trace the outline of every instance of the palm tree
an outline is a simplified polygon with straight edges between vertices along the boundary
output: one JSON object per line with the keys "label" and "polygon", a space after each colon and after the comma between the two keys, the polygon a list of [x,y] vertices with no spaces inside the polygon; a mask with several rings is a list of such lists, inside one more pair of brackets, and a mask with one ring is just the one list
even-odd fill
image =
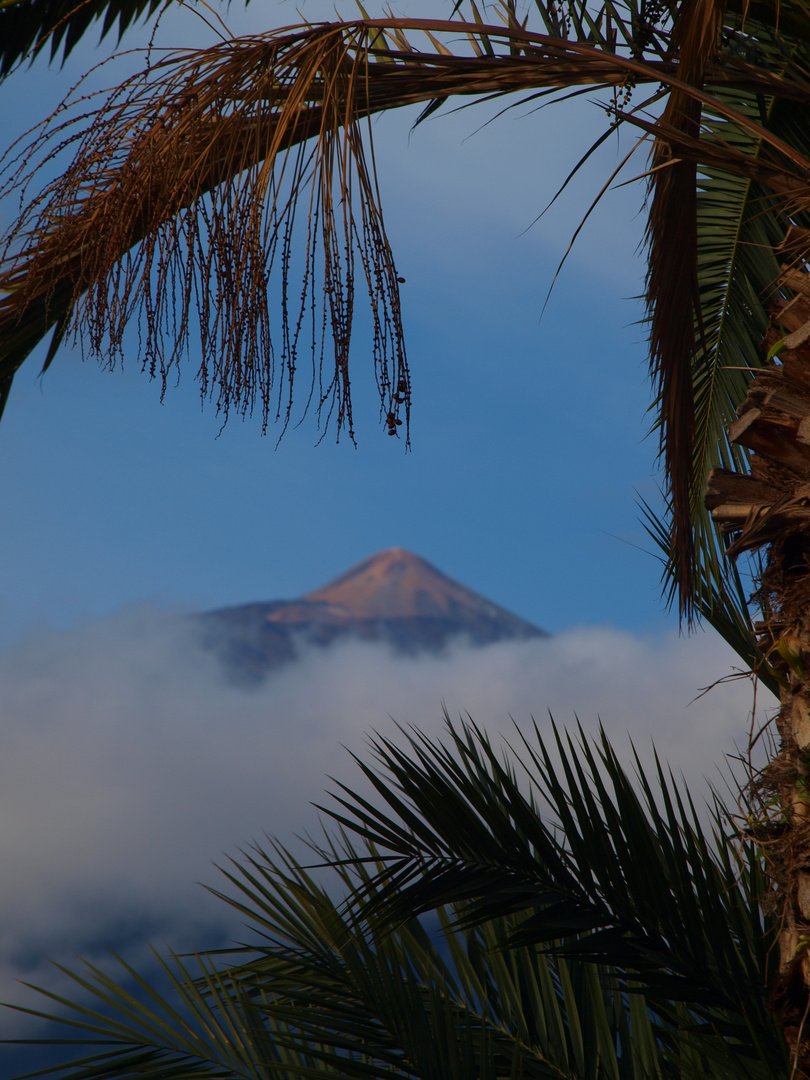
{"label": "palm tree", "polygon": [[[6,400],[15,372],[37,343],[52,332],[47,367],[64,335],[75,332],[104,363],[115,363],[128,321],[140,315],[145,367],[166,382],[196,333],[200,341],[199,380],[221,409],[287,417],[305,364],[304,388],[323,416],[352,433],[350,350],[356,279],[365,283],[373,318],[373,350],[385,428],[394,435],[409,423],[411,378],[406,358],[396,265],[386,235],[365,121],[381,111],[421,103],[425,117],[451,98],[498,100],[516,92],[535,99],[602,88],[610,94],[608,125],[629,124],[651,147],[647,289],[656,420],[667,481],[667,520],[650,524],[667,552],[666,581],[686,620],[704,614],[782,699],[780,752],[761,779],[762,810],[751,827],[766,851],[782,930],[774,1002],[801,1073],[807,1070],[804,1030],[810,1003],[810,829],[806,778],[810,764],[810,634],[805,533],[809,497],[803,422],[809,379],[804,375],[810,175],[810,17],[801,3],[633,0],[627,3],[537,0],[524,19],[510,0],[498,4],[501,23],[486,23],[472,0],[448,20],[363,19],[288,28],[158,60],[89,107],[85,100],[55,115],[30,147],[6,155],[5,192],[22,186],[28,201],[7,239],[0,277],[0,406]],[[757,626],[751,627],[744,580],[733,559],[768,545],[759,581]],[[54,25],[55,4],[10,54],[64,32],[69,46],[73,14]],[[64,174],[36,189],[40,166],[58,149],[75,153]],[[96,0],[78,9],[77,35],[91,15],[146,11],[144,6],[113,7]],[[8,4],[2,11],[32,12],[37,5]]]}
{"label": "palm tree", "polygon": [[[36,1075],[69,1074],[73,1080],[313,1077],[523,1078],[542,1080],[747,1080],[789,1076],[789,1053],[767,1003],[768,955],[776,926],[757,903],[763,889],[761,853],[751,839],[731,839],[728,816],[719,803],[713,807],[714,838],[707,837],[696,812],[662,770],[639,791],[606,742],[524,740],[519,753],[502,759],[479,730],[469,723],[452,730],[449,748],[412,734],[405,748],[377,739],[377,768],[364,767],[385,808],[344,790],[336,816],[344,828],[312,848],[312,859],[332,873],[315,875],[281,847],[254,849],[228,871],[232,903],[253,928],[253,942],[230,952],[164,961],[163,993],[124,966],[121,983],[93,968],[71,975],[85,996],[79,1005],[47,995],[69,1010],[65,1043],[80,1056]],[[413,915],[431,910],[434,930]]]}

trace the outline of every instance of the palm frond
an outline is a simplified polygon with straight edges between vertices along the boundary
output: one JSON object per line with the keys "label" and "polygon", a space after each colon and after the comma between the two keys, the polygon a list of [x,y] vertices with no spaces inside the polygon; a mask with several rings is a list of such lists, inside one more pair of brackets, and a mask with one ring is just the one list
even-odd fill
{"label": "palm frond", "polygon": [[[203,345],[199,377],[204,393],[214,392],[225,415],[233,404],[247,413],[258,401],[264,424],[273,413],[288,420],[298,359],[310,364],[319,408],[352,430],[348,355],[354,312],[355,256],[358,250],[373,312],[373,351],[388,430],[395,433],[401,410],[408,420],[410,384],[403,344],[397,275],[385,235],[373,171],[369,172],[358,121],[376,111],[434,99],[439,92],[490,95],[536,84],[554,86],[572,56],[555,44],[548,53],[525,32],[459,23],[450,25],[491,50],[484,58],[412,49],[399,26],[371,22],[280,31],[194,54],[167,58],[111,93],[88,123],[84,101],[73,124],[59,120],[25,156],[21,174],[10,162],[10,185],[31,183],[27,167],[37,153],[47,161],[58,148],[75,152],[74,165],[35,198],[8,240],[0,283],[0,376],[6,385],[32,348],[54,326],[85,335],[90,349],[110,364],[120,355],[125,324],[139,313],[146,321],[142,361],[165,382],[198,323]],[[587,85],[620,77],[615,62],[599,65],[593,50],[564,76]],[[495,54],[494,44],[514,40],[540,49],[540,63],[519,53]],[[281,343],[275,342],[268,285],[275,270],[281,315]],[[332,337],[334,364],[323,378],[323,334]],[[300,292],[288,280],[295,249],[301,277]],[[430,35],[449,30],[446,22],[414,25]],[[295,217],[299,198],[305,208],[300,225]],[[352,216],[352,203],[362,206],[358,221]]]}
{"label": "palm frond", "polygon": [[[690,519],[694,537],[693,576],[688,598],[687,615],[694,611],[729,629],[733,624],[736,637],[747,626],[746,660],[757,651],[751,632],[746,599],[738,585],[739,576],[725,557],[726,542],[716,531],[703,498],[709,473],[713,466],[747,471],[747,453],[729,442],[726,433],[750,381],[763,359],[760,349],[767,327],[767,307],[775,301],[779,264],[776,254],[789,223],[779,199],[754,179],[705,166],[698,172],[696,213],[698,302],[694,315],[694,348],[691,362],[694,424],[690,482]],[[755,162],[766,149],[762,135],[708,109],[702,116],[703,139]],[[716,98],[753,123],[766,125],[769,130],[784,139],[790,106],[775,98],[728,90],[716,90]],[[679,587],[678,559],[670,538],[664,577],[669,601]],[[791,130],[787,142],[810,158],[810,138],[805,130]],[[660,395],[652,409],[660,425],[662,400]],[[771,63],[785,67],[784,48]]]}
{"label": "palm frond", "polygon": [[[726,559],[723,549],[716,553],[710,545],[720,543],[713,530],[705,540],[697,530],[695,573],[692,583],[692,602],[695,613],[709,624],[743,661],[746,670],[752,672],[775,696],[779,696],[779,679],[760,646],[753,628],[748,599],[751,583],[757,572],[756,564],[747,580],[742,577],[735,561]],[[672,576],[671,555],[671,534],[667,518],[662,517],[646,500],[639,499],[644,529],[661,552],[661,563],[664,568],[663,577],[668,589],[674,592],[677,586]]]}
{"label": "palm frond", "polygon": [[[161,962],[164,992],[123,964],[119,981],[92,967],[71,975],[81,1002],[43,991],[61,1010],[53,1019],[66,1026],[64,1061],[40,1075],[70,1075],[72,1080],[196,1080],[203,1077],[288,1080],[325,1075],[361,1080],[391,1077],[557,1080],[753,1080],[787,1076],[783,1049],[764,1001],[766,942],[756,900],[762,885],[759,864],[717,836],[714,845],[697,830],[695,810],[659,771],[652,782],[640,774],[636,786],[622,771],[605,739],[597,749],[558,737],[556,774],[542,742],[520,746],[539,793],[556,811],[556,824],[544,823],[531,796],[520,792],[512,765],[499,761],[483,735],[469,724],[455,732],[452,752],[415,736],[404,751],[377,739],[377,750],[389,776],[365,770],[386,793],[385,809],[374,809],[357,797],[344,798],[348,827],[365,838],[357,847],[343,830],[313,846],[318,876],[280,846],[253,848],[226,871],[231,893],[222,897],[245,918],[254,940],[229,950]],[[436,912],[434,929],[415,916],[418,910]]]}
{"label": "palm frond", "polygon": [[[648,261],[647,290],[650,330],[650,371],[659,406],[657,422],[671,505],[673,558],[678,566],[682,615],[688,613],[685,598],[691,594],[694,559],[691,508],[691,468],[695,418],[692,365],[695,348],[695,316],[702,337],[697,275],[698,230],[695,161],[676,157],[666,139],[656,139],[653,151],[651,181],[652,195],[647,224]],[[716,54],[724,9],[719,0],[683,0],[674,23],[672,44],[679,56],[678,80],[694,87],[703,87],[708,61]],[[670,93],[662,117],[662,127],[696,137],[700,128],[701,102],[692,94],[679,88]]]}
{"label": "palm frond", "polygon": [[[162,60],[118,88],[93,109],[83,100],[70,120],[63,111],[19,160],[8,155],[6,191],[35,184],[38,164],[60,151],[73,152],[73,164],[31,200],[7,239],[0,278],[0,378],[5,386],[33,346],[54,326],[82,337],[90,351],[111,365],[121,353],[124,326],[140,316],[144,368],[166,381],[198,331],[201,339],[200,383],[204,394],[213,394],[221,411],[260,409],[264,424],[273,414],[288,422],[299,359],[311,369],[310,386],[323,419],[335,413],[338,428],[352,429],[349,363],[356,277],[365,280],[372,313],[372,349],[388,432],[396,433],[400,411],[409,419],[410,381],[404,349],[398,277],[385,232],[374,174],[366,156],[360,121],[379,111],[459,95],[486,99],[510,93],[580,86],[625,87],[629,78],[683,87],[670,60],[648,61],[510,26],[498,27],[464,21],[369,20],[277,31]],[[738,78],[757,87],[757,73],[723,66],[712,72],[724,85]],[[780,88],[800,101],[810,100],[810,90],[783,78]],[[328,371],[323,365],[323,339],[331,338],[333,361]],[[276,335],[268,284],[282,310]],[[421,34],[425,47],[412,46],[407,35]],[[450,51],[460,38],[473,48]]]}
{"label": "palm frond", "polygon": [[[243,900],[232,900],[260,933],[258,942],[235,953],[241,963],[220,969],[205,955],[189,964],[177,956],[162,967],[173,994],[170,1001],[124,965],[122,974],[136,985],[130,990],[94,968],[71,977],[98,1005],[71,1005],[62,997],[47,995],[74,1015],[60,1019],[71,1030],[66,1045],[88,1043],[93,1052],[44,1071],[44,1076],[71,1068],[72,1080],[137,1076],[149,1080],[207,1077],[305,1077],[309,1076],[458,1078],[519,1076],[539,1080],[662,1080],[675,1053],[664,1040],[694,1049],[688,1030],[680,1035],[656,1022],[638,994],[624,992],[607,969],[551,956],[538,947],[505,948],[517,924],[505,917],[464,933],[454,929],[452,913],[440,912],[441,940],[413,919],[394,928],[367,924],[358,901],[372,886],[366,848],[358,852],[345,841],[328,849],[342,902],[340,908],[298,862],[279,848],[272,857],[258,849],[229,874]],[[723,1077],[698,1053],[705,1077]]]}
{"label": "palm frond", "polygon": [[63,61],[94,24],[99,24],[100,38],[104,38],[117,24],[118,41],[128,28],[144,18],[149,19],[164,4],[164,0],[1,0],[0,5],[0,79],[4,78],[22,61],[35,59],[47,46],[52,61],[61,53]]}
{"label": "palm frond", "polygon": [[[764,879],[755,848],[739,838],[741,863],[731,857],[729,836],[708,840],[694,808],[659,767],[654,786],[639,768],[640,790],[625,773],[604,736],[598,746],[564,737],[555,729],[551,748],[536,734],[536,741],[522,740],[517,760],[525,764],[533,791],[553,812],[552,822],[543,821],[532,798],[521,789],[510,766],[501,761],[484,734],[470,724],[451,730],[449,748],[413,734],[404,749],[381,737],[373,740],[379,768],[361,765],[384,809],[343,788],[336,797],[341,809],[328,811],[339,823],[385,852],[385,870],[376,883],[371,908],[389,918],[452,903],[464,928],[506,913],[524,918],[510,939],[514,945],[543,944],[557,954],[607,965],[641,988],[655,1012],[674,1018],[673,1003],[683,1001],[719,1054],[727,1039],[750,1069],[776,1068],[785,1051],[766,1003],[770,931],[756,903]],[[551,943],[567,938],[564,948]]]}

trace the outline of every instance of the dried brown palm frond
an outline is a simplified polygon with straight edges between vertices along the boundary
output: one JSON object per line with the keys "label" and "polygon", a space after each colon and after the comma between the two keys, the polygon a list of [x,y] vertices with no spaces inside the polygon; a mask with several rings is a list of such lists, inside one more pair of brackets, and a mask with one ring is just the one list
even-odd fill
{"label": "dried brown palm frond", "polygon": [[[133,316],[141,316],[142,363],[165,382],[199,327],[202,392],[214,394],[225,417],[233,406],[246,412],[258,404],[265,424],[272,410],[289,420],[296,369],[303,352],[309,352],[314,378],[321,379],[322,334],[331,333],[335,366],[317,385],[319,408],[337,411],[337,425],[352,430],[348,361],[358,251],[373,311],[373,352],[378,380],[392,418],[409,409],[410,395],[394,264],[384,232],[373,170],[368,167],[356,121],[363,53],[348,56],[342,34],[325,34],[253,41],[164,60],[112,93],[96,111],[88,128],[74,136],[69,122],[46,132],[38,149],[48,150],[55,140],[73,141],[74,162],[31,203],[22,221],[7,248],[2,319],[4,342],[14,345],[32,323],[50,323],[82,333],[91,351],[113,364],[122,353],[124,329]],[[279,329],[275,334],[271,273],[278,273]],[[300,288],[291,282],[296,263],[300,271]]]}
{"label": "dried brown palm frond", "polygon": [[[166,56],[89,108],[82,102],[73,120],[59,110],[8,181],[25,187],[37,177],[37,161],[70,149],[71,165],[32,200],[7,240],[0,276],[0,394],[5,393],[18,366],[48,330],[75,334],[108,365],[121,357],[125,324],[139,317],[142,363],[166,382],[197,330],[201,341],[199,380],[223,411],[260,409],[265,423],[274,414],[289,421],[295,375],[305,354],[322,417],[334,412],[338,424],[352,430],[349,360],[356,278],[363,278],[371,303],[373,359],[388,430],[395,433],[401,411],[408,421],[410,394],[396,269],[385,232],[374,170],[366,156],[361,121],[380,110],[457,95],[484,97],[580,85],[623,86],[626,80],[677,82],[676,65],[663,59],[650,63],[527,31],[519,26],[491,27],[458,21],[367,20],[296,28],[226,42],[204,51]],[[756,73],[726,66],[712,73],[720,82],[756,83]],[[331,339],[332,363],[325,367],[323,338]],[[413,47],[406,35],[418,33],[425,47]],[[803,86],[785,91],[807,98]]]}
{"label": "dried brown palm frond", "polygon": [[[681,611],[685,611],[685,598],[692,594],[693,538],[692,448],[694,431],[693,359],[695,351],[695,323],[700,327],[697,261],[697,173],[695,161],[673,158],[671,144],[658,137],[652,156],[652,197],[647,226],[649,252],[647,294],[650,317],[650,365],[661,408],[657,420],[672,503],[672,556],[679,565],[677,576],[681,584]],[[673,47],[679,56],[678,80],[702,88],[706,65],[717,49],[724,4],[718,0],[683,0],[673,32]],[[701,102],[683,89],[671,91],[661,120],[669,127],[694,137],[699,134]]]}

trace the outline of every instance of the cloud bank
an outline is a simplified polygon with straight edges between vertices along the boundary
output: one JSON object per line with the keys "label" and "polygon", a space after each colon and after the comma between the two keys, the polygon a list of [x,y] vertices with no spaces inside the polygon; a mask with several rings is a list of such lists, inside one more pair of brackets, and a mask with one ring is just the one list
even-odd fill
{"label": "cloud bank", "polygon": [[[472,648],[460,642],[444,657],[399,658],[384,646],[348,641],[325,651],[315,649],[255,687],[230,683],[215,658],[198,647],[190,620],[179,614],[140,608],[66,632],[39,632],[0,657],[2,751],[0,757],[0,863],[4,885],[0,897],[0,1000],[31,1002],[15,979],[55,985],[46,957],[74,966],[77,953],[98,961],[111,942],[137,964],[144,955],[143,936],[181,948],[208,945],[216,935],[239,935],[235,919],[197,883],[222,884],[213,865],[268,832],[287,842],[293,834],[318,827],[311,801],[323,801],[327,773],[351,784],[360,776],[343,746],[362,756],[368,732],[394,733],[394,721],[439,734],[443,703],[452,717],[466,711],[491,733],[528,727],[532,716],[547,730],[549,710],[564,725],[578,717],[586,730],[595,731],[600,720],[623,753],[630,734],[645,754],[652,740],[676,770],[682,770],[699,794],[726,754],[745,742],[752,697],[748,681],[721,685],[694,702],[697,691],[732,670],[735,658],[718,639],[707,634],[646,640],[611,628],[577,628],[551,639]],[[3,1031],[19,1031],[21,1020],[8,1013]]]}

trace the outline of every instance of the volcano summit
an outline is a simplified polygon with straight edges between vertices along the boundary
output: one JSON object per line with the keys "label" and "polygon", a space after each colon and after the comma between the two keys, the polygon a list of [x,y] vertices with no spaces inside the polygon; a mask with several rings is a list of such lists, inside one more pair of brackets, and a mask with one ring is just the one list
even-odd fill
{"label": "volcano summit", "polygon": [[440,652],[452,638],[463,637],[476,646],[503,640],[549,636],[543,631],[446,576],[422,558],[396,547],[369,557],[329,583],[296,600],[256,603],[216,610],[203,616],[205,645],[216,650],[234,672],[257,677],[295,658],[301,645],[326,646],[349,635],[366,641],[384,641],[400,653]]}

